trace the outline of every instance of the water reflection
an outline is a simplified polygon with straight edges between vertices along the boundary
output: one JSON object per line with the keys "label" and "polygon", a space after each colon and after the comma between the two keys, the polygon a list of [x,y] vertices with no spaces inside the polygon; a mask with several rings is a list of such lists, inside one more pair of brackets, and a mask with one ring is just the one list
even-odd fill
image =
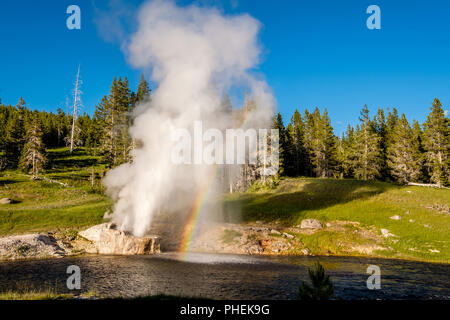
{"label": "water reflection", "polygon": [[[82,291],[94,290],[103,295],[113,297],[119,296],[128,297],[158,294],[162,293],[166,294],[219,299],[296,299],[298,286],[300,282],[308,279],[307,270],[318,260],[324,265],[336,287],[336,295],[344,299],[450,299],[450,265],[380,259],[349,257],[263,257],[232,255],[190,254],[182,255],[174,253],[168,253],[155,256],[90,256],[52,260],[42,260],[0,263],[0,291],[13,290],[32,287],[36,289],[55,288],[61,292],[68,292],[65,283],[67,278],[66,269],[71,264],[77,264],[82,270]],[[366,286],[367,277],[366,270],[369,264],[379,265],[382,273],[382,290],[368,290]]]}

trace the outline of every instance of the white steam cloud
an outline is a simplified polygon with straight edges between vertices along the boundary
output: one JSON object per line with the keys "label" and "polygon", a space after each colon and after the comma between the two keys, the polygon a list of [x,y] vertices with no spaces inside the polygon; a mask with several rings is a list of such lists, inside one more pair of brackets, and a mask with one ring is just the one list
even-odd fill
{"label": "white steam cloud", "polygon": [[[254,78],[249,71],[259,63],[260,48],[258,42],[259,22],[248,15],[225,16],[215,9],[195,6],[181,7],[170,1],[150,1],[141,7],[138,14],[138,29],[131,37],[127,48],[128,60],[134,67],[152,71],[152,80],[159,85],[152,95],[152,102],[137,106],[134,123],[130,130],[132,137],[142,145],[133,151],[133,163],[124,164],[108,172],[104,180],[108,194],[115,200],[113,220],[122,229],[141,237],[148,231],[154,217],[161,214],[174,213],[188,214],[193,204],[195,196],[208,182],[212,165],[176,165],[171,162],[171,151],[175,143],[172,139],[173,130],[184,128],[191,130],[195,121],[203,121],[203,127],[223,129],[236,126],[232,116],[221,109],[222,96],[233,86],[249,87],[258,107],[244,125],[249,128],[265,128],[269,126],[273,113],[274,99],[265,82]],[[211,199],[218,195],[221,188],[209,193]]]}

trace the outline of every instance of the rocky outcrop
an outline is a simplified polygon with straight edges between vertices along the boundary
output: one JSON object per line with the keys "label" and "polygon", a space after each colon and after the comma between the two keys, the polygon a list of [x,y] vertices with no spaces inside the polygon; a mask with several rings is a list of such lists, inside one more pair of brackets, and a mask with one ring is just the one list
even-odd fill
{"label": "rocky outcrop", "polygon": [[0,201],[0,205],[9,204],[11,204],[13,201],[11,199],[7,198],[1,198]]}
{"label": "rocky outcrop", "polygon": [[319,220],[315,219],[305,219],[301,221],[300,229],[321,229],[323,228],[322,224]]}
{"label": "rocky outcrop", "polygon": [[94,226],[86,230],[79,232],[80,236],[92,242],[93,246],[85,250],[89,253],[107,254],[130,255],[137,255],[152,254],[160,252],[159,237],[153,236],[137,237],[129,233],[115,229],[115,225],[113,224],[104,223],[99,225]]}
{"label": "rocky outcrop", "polygon": [[59,246],[56,240],[51,235],[37,234],[28,234],[24,235],[19,235],[0,238],[0,260],[12,260],[32,258],[36,258],[63,257],[65,254],[65,250]]}

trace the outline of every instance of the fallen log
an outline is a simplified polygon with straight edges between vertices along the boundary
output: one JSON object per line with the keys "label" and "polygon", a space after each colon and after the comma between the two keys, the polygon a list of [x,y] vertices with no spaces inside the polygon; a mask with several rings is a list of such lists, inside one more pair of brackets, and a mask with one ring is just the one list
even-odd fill
{"label": "fallen log", "polygon": [[420,183],[408,182],[407,185],[418,186],[426,187],[437,188],[450,189],[450,188],[438,185],[439,184],[430,184]]}

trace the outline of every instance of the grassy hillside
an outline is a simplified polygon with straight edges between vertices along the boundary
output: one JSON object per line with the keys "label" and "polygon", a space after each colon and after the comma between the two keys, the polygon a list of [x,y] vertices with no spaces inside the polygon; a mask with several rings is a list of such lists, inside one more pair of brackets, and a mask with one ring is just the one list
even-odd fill
{"label": "grassy hillside", "polygon": [[[376,234],[382,245],[393,249],[376,251],[375,254],[384,256],[450,262],[450,216],[447,209],[450,204],[450,190],[408,186],[401,186],[380,182],[368,182],[353,180],[344,180],[299,178],[281,180],[277,188],[269,191],[226,195],[227,203],[234,208],[236,204],[242,208],[242,217],[245,222],[263,221],[271,224],[276,222],[283,227],[297,226],[304,218],[316,218],[324,222],[345,221],[358,222],[361,227]],[[101,223],[105,211],[111,207],[110,201],[103,193],[100,181],[105,171],[105,166],[98,157],[88,155],[83,149],[79,149],[71,155],[66,148],[49,150],[50,165],[45,174],[45,179],[31,181],[30,177],[18,171],[8,171],[0,173],[0,198],[12,198],[16,203],[0,206],[0,235],[17,234],[32,232],[61,231],[77,230],[83,227]],[[340,229],[327,228],[312,234],[295,234],[297,238],[315,254],[348,254],[343,249],[347,244],[368,245],[373,239],[361,237],[359,227],[347,224]],[[383,227],[397,237],[383,238],[380,231]],[[395,215],[402,216],[401,220],[389,219]],[[95,174],[95,180],[92,186],[92,169]]]}
{"label": "grassy hillside", "polygon": [[[0,198],[11,198],[16,203],[5,205],[0,205],[0,235],[24,233],[34,231],[56,231],[62,229],[72,228],[76,229],[84,226],[93,225],[101,222],[104,213],[110,206],[109,200],[102,194],[100,179],[104,171],[104,166],[100,161],[99,157],[88,156],[83,149],[76,150],[71,156],[67,148],[48,150],[48,155],[50,162],[49,168],[44,175],[45,179],[31,181],[30,177],[18,171],[8,171],[0,173]],[[94,169],[95,179],[93,187],[91,181],[92,169]]]}
{"label": "grassy hillside", "polygon": [[[277,222],[286,227],[298,225],[304,218],[316,218],[324,223],[338,220],[359,222],[361,226],[377,233],[386,245],[394,250],[380,251],[376,254],[387,256],[450,262],[450,215],[447,210],[450,203],[450,190],[408,186],[401,186],[380,182],[368,182],[355,180],[305,179],[281,179],[279,186],[272,191],[228,195],[227,200],[231,203],[241,203],[244,221],[253,222],[259,220],[266,222]],[[346,241],[358,241],[350,227],[344,233],[325,230],[309,235],[297,235],[316,253],[321,254],[326,252],[339,253],[339,243]],[[382,238],[380,228],[386,228],[397,237]],[[395,215],[402,216],[401,220],[389,219]]]}

